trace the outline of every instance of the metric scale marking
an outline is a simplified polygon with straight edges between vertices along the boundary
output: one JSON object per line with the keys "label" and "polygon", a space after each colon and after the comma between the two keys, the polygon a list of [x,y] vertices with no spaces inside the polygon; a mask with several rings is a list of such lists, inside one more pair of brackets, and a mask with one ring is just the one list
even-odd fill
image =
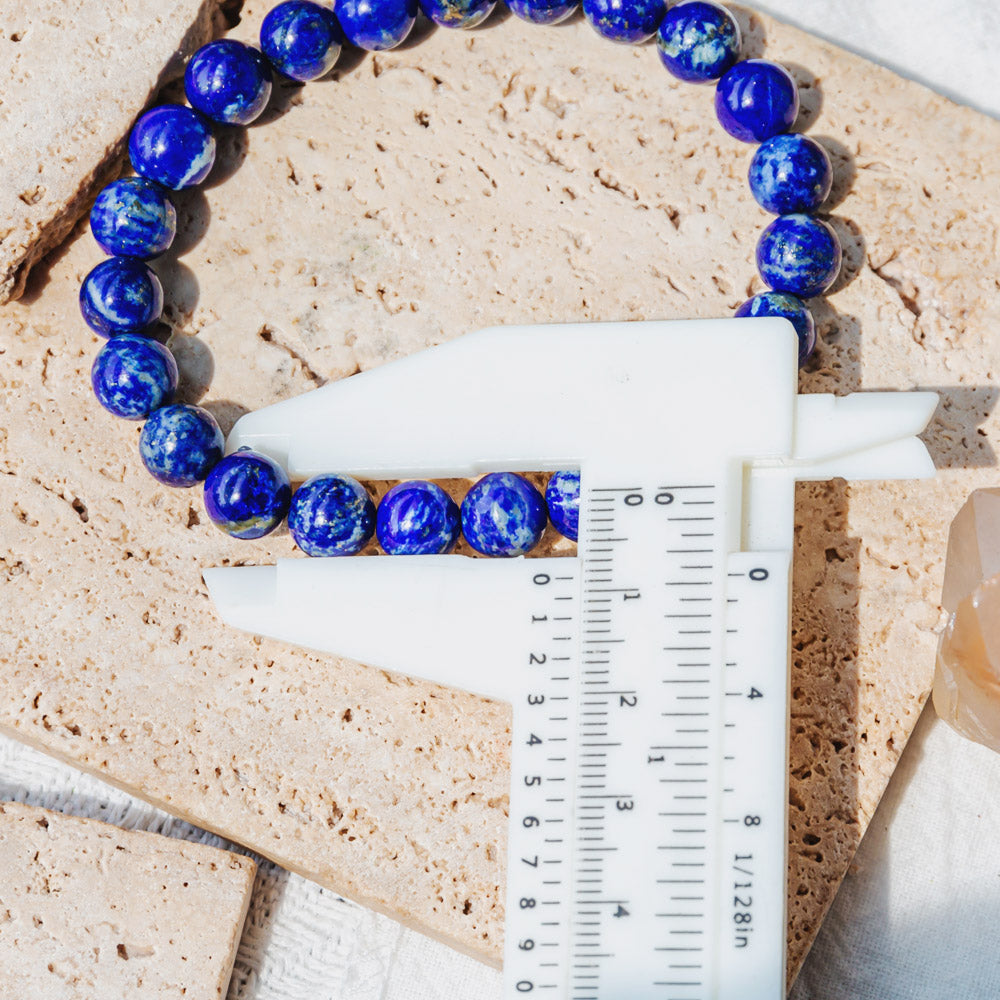
{"label": "metric scale marking", "polygon": [[[276,567],[213,568],[204,575],[223,619],[239,627],[510,701],[513,706],[504,989],[509,999],[531,992],[560,999],[775,1000],[784,993],[789,605],[794,486],[796,479],[918,477],[934,472],[918,434],[937,402],[927,393],[797,397],[796,338],[786,321],[755,319],[489,329],[244,417],[230,435],[230,450],[246,444],[283,461],[294,479],[333,469],[369,478],[446,477],[495,470],[580,468],[583,481],[578,557],[481,561],[453,556],[336,560],[281,560]],[[356,413],[407,413],[405,424],[355,423]],[[508,384],[505,359],[529,356],[535,365]],[[324,429],[351,427],[342,440]]]}

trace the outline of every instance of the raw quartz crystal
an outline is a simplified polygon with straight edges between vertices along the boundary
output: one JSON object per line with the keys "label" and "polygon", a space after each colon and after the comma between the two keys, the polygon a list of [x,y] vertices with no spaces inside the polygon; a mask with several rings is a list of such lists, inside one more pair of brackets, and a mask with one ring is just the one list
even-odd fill
{"label": "raw quartz crystal", "polygon": [[1000,489],[983,489],[973,492],[954,520],[950,530],[942,598],[942,604],[950,616],[939,643],[933,690],[933,704],[939,716],[964,736],[1000,752]]}

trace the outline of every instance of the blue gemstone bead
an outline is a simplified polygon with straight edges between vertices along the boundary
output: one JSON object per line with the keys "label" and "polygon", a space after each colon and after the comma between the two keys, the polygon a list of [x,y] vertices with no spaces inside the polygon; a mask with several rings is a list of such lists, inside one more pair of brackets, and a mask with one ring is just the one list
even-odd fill
{"label": "blue gemstone bead", "polygon": [[335,64],[340,54],[343,39],[339,24],[333,11],[309,0],[289,0],[274,7],[264,19],[260,33],[261,48],[272,65],[287,77],[304,82],[324,76]]}
{"label": "blue gemstone bead", "polygon": [[267,61],[258,50],[231,39],[222,39],[205,44],[189,60],[185,73],[185,89],[188,100],[193,107],[215,121],[225,124],[247,125],[255,120],[266,107],[271,91],[271,76]]}
{"label": "blue gemstone bead", "polygon": [[794,295],[780,292],[765,292],[757,295],[743,303],[734,314],[738,317],[781,317],[789,320],[795,329],[798,339],[798,361],[800,368],[811,357],[816,345],[816,332],[814,318],[803,301]]}
{"label": "blue gemstone bead", "polygon": [[657,31],[666,11],[666,0],[583,0],[583,11],[589,23],[602,36],[612,41],[628,44],[636,44],[649,38]]}
{"label": "blue gemstone bead", "polygon": [[546,25],[555,24],[567,18],[579,7],[579,0],[507,0],[508,7],[518,18],[532,23]]}
{"label": "blue gemstone bead", "polygon": [[751,162],[748,177],[751,190],[755,198],[764,209],[775,214],[808,213],[815,212],[830,193],[833,177],[831,161],[824,147],[809,137],[799,134],[781,134],[767,140],[758,148]]}
{"label": "blue gemstone bead", "polygon": [[158,277],[146,264],[133,258],[113,257],[100,263],[87,275],[81,287],[79,300],[82,314],[89,327],[100,336],[105,338],[145,330],[161,316],[163,305],[163,289]]}
{"label": "blue gemstone bead", "polygon": [[376,51],[390,49],[404,41],[412,29],[417,13],[417,0],[338,0],[336,12],[345,36],[356,47]]}
{"label": "blue gemstone bead", "polygon": [[419,5],[424,14],[438,25],[447,28],[473,28],[487,18],[495,6],[497,0],[419,0]]}
{"label": "blue gemstone bead", "polygon": [[796,84],[787,70],[775,63],[763,60],[746,60],[735,65],[727,71],[718,84],[715,97],[715,108],[720,123],[729,134],[744,142],[761,142],[775,135],[786,132],[792,127],[798,114],[799,100]]}
{"label": "blue gemstone bead", "polygon": [[832,284],[840,270],[842,254],[838,238],[829,225],[811,216],[795,214],[778,217],[765,229],[757,245],[756,260],[759,273],[765,282],[775,291],[790,293],[804,299],[823,294]]}
{"label": "blue gemstone bead", "polygon": [[423,481],[399,483],[387,492],[378,506],[376,526],[378,540],[384,551],[391,555],[442,554],[450,551],[457,541],[460,530],[460,517],[459,508],[448,494],[436,484]]}
{"label": "blue gemstone bead", "polygon": [[580,476],[578,472],[568,471],[559,471],[551,476],[546,487],[545,498],[552,523],[560,533],[574,541],[578,540],[580,489]]}
{"label": "blue gemstone bead", "polygon": [[462,528],[466,539],[474,549],[488,556],[519,556],[531,550],[539,542],[547,522],[547,512],[543,497],[527,479],[513,473],[493,473],[482,478],[468,492],[461,505]]}
{"label": "blue gemstone bead", "polygon": [[148,259],[159,255],[169,247],[176,233],[176,214],[174,206],[161,187],[142,177],[131,177],[114,181],[100,192],[90,213],[90,225],[94,237],[103,250],[110,255]]}
{"label": "blue gemstone bead", "polygon": [[93,363],[91,374],[91,383],[98,400],[104,408],[117,416],[132,420],[144,419],[153,411],[170,402],[178,384],[178,369],[171,352],[159,342],[134,334],[124,334],[110,339],[100,350]]}
{"label": "blue gemstone bead", "polygon": [[347,475],[324,474],[313,477],[300,486],[293,495],[288,516],[289,529],[296,544],[309,556],[337,556],[354,555],[366,545],[374,533],[376,518],[375,505],[361,484]]}
{"label": "blue gemstone bead", "polygon": [[738,23],[729,11],[720,4],[703,0],[687,0],[670,9],[660,26],[657,37],[657,46],[661,62],[675,76],[683,81],[700,83],[719,79],[734,63],[740,54],[741,34]]}
{"label": "blue gemstone bead", "polygon": [[208,474],[204,487],[204,500],[207,513],[214,524],[229,535],[241,539],[257,539],[273,531],[282,521],[288,512],[291,499],[291,490],[288,475],[280,465],[269,457],[247,450],[240,450],[221,459]]}
{"label": "blue gemstone bead", "polygon": [[129,153],[132,164],[137,173],[170,189],[177,190],[197,185],[203,181],[213,166],[216,150],[215,139],[205,118],[186,106],[172,104],[154,108],[141,117],[132,130],[129,140]]}
{"label": "blue gemstone bead", "polygon": [[204,480],[223,455],[224,441],[222,432],[214,417],[202,408],[185,404],[172,404],[153,411],[144,425],[140,437],[140,455],[145,466],[152,476],[166,485],[178,487],[190,487]]}

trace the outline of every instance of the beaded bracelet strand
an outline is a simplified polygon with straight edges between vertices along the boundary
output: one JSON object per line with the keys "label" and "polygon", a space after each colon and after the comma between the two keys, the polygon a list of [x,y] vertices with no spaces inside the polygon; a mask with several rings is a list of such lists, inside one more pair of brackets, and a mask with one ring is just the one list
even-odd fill
{"label": "beaded bracelet strand", "polygon": [[[549,519],[561,533],[576,541],[580,484],[578,472],[556,472],[548,482],[544,498],[526,478],[510,473],[491,473],[472,486],[459,507],[437,484],[421,481],[399,483],[375,506],[364,487],[348,475],[325,474],[313,477],[292,493],[288,473],[269,457],[245,449],[224,457],[224,437],[214,417],[201,407],[171,402],[178,385],[178,368],[169,349],[152,338],[152,326],[162,316],[163,292],[158,277],[145,262],[168,249],[176,232],[176,212],[167,192],[201,184],[213,167],[216,145],[211,126],[242,126],[255,121],[270,100],[272,69],[302,83],[330,72],[345,42],[367,50],[391,49],[407,38],[417,16],[417,0],[337,0],[336,12],[309,0],[286,0],[268,13],[260,31],[261,50],[227,38],[206,44],[190,58],[184,75],[188,106],[166,104],[141,115],[127,144],[135,176],[115,180],[99,193],[89,218],[94,237],[110,258],[95,267],[83,282],[79,301],[86,324],[107,340],[92,365],[92,386],[101,405],[122,418],[143,421],[139,452],[148,471],[163,484],[186,488],[203,481],[206,511],[214,524],[237,538],[258,538],[270,532],[286,518],[293,540],[308,556],[354,555],[375,535],[389,555],[450,552],[462,532],[473,549],[492,556],[522,555],[537,544]],[[724,130],[742,142],[759,144],[749,165],[749,185],[758,204],[778,217],[763,231],[756,249],[756,267],[769,290],[740,305],[736,316],[783,316],[791,321],[798,336],[800,366],[816,346],[815,323],[803,300],[826,293],[841,268],[841,248],[831,227],[813,215],[831,192],[832,166],[825,149],[810,137],[790,132],[800,110],[796,84],[785,68],[760,58],[740,61],[741,33],[733,14],[714,0],[683,0],[667,9],[666,0],[582,0],[583,14],[598,33],[615,42],[637,45],[655,35],[660,62],[677,78],[692,83],[716,83],[715,111]],[[443,28],[473,28],[491,14],[497,0],[418,0],[424,14]],[[579,0],[506,0],[514,15],[537,24],[554,24],[575,12]]]}

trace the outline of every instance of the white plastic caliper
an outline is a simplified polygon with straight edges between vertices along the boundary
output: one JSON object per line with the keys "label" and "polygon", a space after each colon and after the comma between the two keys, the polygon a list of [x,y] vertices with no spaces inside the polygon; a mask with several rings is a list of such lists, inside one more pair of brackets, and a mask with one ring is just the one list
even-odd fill
{"label": "white plastic caliper", "polygon": [[491,328],[242,417],[229,437],[229,451],[247,445],[280,461],[295,480],[331,470],[371,479],[464,477],[487,471],[580,469],[582,481],[578,556],[484,561],[455,556],[281,560],[277,566],[208,569],[204,575],[222,619],[236,627],[513,702],[504,996],[530,994],[572,1000],[780,1000],[784,992],[788,691],[790,573],[795,480],[931,477],[934,465],[917,435],[937,406],[933,392],[797,396],[797,342],[790,323],[779,319],[714,320]]}

